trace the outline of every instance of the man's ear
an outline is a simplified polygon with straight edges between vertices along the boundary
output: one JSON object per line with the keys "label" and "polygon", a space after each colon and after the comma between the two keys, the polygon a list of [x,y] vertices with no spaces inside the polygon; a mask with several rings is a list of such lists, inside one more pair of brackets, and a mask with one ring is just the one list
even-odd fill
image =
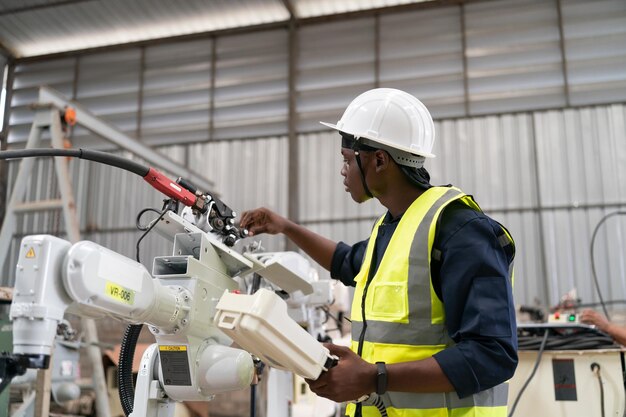
{"label": "man's ear", "polygon": [[376,172],[380,172],[388,168],[388,167],[391,162],[391,156],[385,151],[380,149],[375,151],[374,155],[376,167]]}

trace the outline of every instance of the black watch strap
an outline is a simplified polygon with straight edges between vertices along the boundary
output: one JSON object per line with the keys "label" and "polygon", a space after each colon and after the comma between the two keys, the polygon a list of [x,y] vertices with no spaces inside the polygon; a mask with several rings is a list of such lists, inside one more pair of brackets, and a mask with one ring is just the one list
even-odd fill
{"label": "black watch strap", "polygon": [[376,362],[377,367],[376,384],[376,394],[381,395],[387,392],[388,379],[387,375],[387,371],[385,362]]}

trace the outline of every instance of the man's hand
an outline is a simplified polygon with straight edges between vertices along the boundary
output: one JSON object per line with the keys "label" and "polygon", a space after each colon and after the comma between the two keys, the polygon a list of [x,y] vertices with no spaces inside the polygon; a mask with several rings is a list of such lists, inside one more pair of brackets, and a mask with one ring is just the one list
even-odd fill
{"label": "man's hand", "polygon": [[248,229],[249,235],[253,236],[260,233],[276,234],[280,233],[284,233],[288,220],[281,216],[266,208],[260,208],[243,212],[240,221],[240,227]]}
{"label": "man's hand", "polygon": [[281,216],[266,208],[260,208],[243,212],[240,221],[240,227],[248,230],[250,237],[261,233],[276,234],[282,233],[324,268],[330,271],[332,259],[337,243],[318,234]]}
{"label": "man's hand", "polygon": [[626,327],[610,322],[605,316],[593,310],[588,309],[583,311],[580,317],[581,322],[595,325],[600,330],[608,334],[619,344],[626,346]]}
{"label": "man's hand", "polygon": [[595,311],[590,309],[585,309],[582,313],[579,320],[583,323],[595,325],[597,329],[609,334],[609,329],[610,325],[609,321],[601,314]]}
{"label": "man's hand", "polygon": [[330,353],[339,357],[339,360],[336,366],[321,374],[317,380],[306,380],[311,390],[316,394],[336,402],[353,401],[367,394],[370,394],[376,390],[376,365],[367,362],[362,359],[347,347],[330,344],[323,344],[329,349]]}

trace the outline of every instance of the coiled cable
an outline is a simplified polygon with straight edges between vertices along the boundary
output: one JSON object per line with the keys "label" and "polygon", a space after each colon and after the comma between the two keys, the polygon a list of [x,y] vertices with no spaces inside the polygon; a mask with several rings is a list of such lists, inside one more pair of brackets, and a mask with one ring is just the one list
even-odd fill
{"label": "coiled cable", "polygon": [[[619,348],[610,336],[598,333],[596,334],[590,334],[587,332],[565,335],[554,335],[550,336],[544,345],[544,350],[578,350]],[[544,342],[535,335],[520,335],[518,338],[518,350],[538,350]]]}
{"label": "coiled cable", "polygon": [[381,417],[389,417],[386,411],[386,407],[383,400],[381,396],[375,393],[372,393],[364,400],[358,404],[375,406],[380,413]]}
{"label": "coiled cable", "polygon": [[134,397],[133,374],[132,367],[136,344],[143,326],[142,324],[127,326],[121,344],[118,368],[118,392],[123,411],[127,417],[132,413],[134,405]]}

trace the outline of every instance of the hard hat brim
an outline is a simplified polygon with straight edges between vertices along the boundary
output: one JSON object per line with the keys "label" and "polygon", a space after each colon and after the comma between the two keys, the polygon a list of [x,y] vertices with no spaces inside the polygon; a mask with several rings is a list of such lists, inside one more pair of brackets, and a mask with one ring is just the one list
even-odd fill
{"label": "hard hat brim", "polygon": [[368,135],[358,134],[354,132],[347,131],[340,128],[335,124],[320,121],[321,124],[332,129],[350,134],[350,135],[362,137],[374,142],[378,143],[397,149],[413,154],[421,156],[428,158],[433,158],[437,157],[433,154],[424,152],[418,152],[413,149],[405,147],[398,146],[398,145],[386,140],[369,136]]}

